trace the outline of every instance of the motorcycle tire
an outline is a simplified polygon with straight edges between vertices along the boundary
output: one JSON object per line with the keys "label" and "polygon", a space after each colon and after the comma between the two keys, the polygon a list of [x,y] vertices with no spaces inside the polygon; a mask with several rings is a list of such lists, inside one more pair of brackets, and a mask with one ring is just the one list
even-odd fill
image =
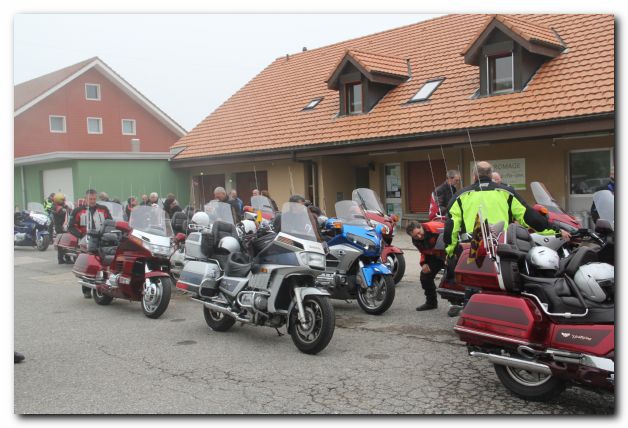
{"label": "motorcycle tire", "polygon": [[[385,287],[384,292],[385,294],[382,300],[374,303],[368,301],[366,294],[373,291],[372,290],[359,288],[357,294],[357,301],[362,310],[368,314],[373,315],[380,315],[389,309],[393,302],[395,297],[395,284],[392,275],[377,275],[373,277],[373,281],[384,281],[383,287]],[[373,289],[374,286],[369,289]]]}
{"label": "motorcycle tire", "polygon": [[395,284],[398,284],[402,279],[405,274],[406,266],[405,258],[404,254],[391,253],[388,257],[390,261],[391,257],[395,259],[391,261],[391,269],[393,272],[393,279]]}
{"label": "motorcycle tire", "polygon": [[103,294],[98,291],[94,289],[93,291],[92,289],[92,296],[95,302],[99,305],[108,305],[112,302],[114,298],[110,296]]}
{"label": "motorcycle tire", "polygon": [[235,318],[218,312],[212,311],[206,307],[203,307],[203,312],[205,320],[207,324],[213,331],[222,332],[229,330],[236,322]]}
{"label": "motorcycle tire", "polygon": [[553,399],[563,392],[567,386],[565,382],[550,375],[541,376],[537,379],[527,379],[521,374],[530,375],[532,378],[534,375],[527,371],[514,369],[506,366],[494,364],[494,368],[497,375],[502,384],[514,395],[529,401],[547,402]]}
{"label": "motorcycle tire", "polygon": [[335,316],[334,309],[328,296],[308,295],[303,300],[303,307],[305,311],[307,324],[305,329],[301,324],[298,318],[298,308],[296,304],[289,315],[291,320],[290,325],[290,332],[294,345],[302,352],[308,354],[316,354],[323,350],[329,343],[333,335],[335,327]]}
{"label": "motorcycle tire", "polygon": [[142,296],[141,305],[144,315],[152,319],[158,319],[166,310],[170,302],[172,287],[172,282],[171,278],[159,277],[155,279],[159,285],[157,285],[157,299],[152,301],[148,300],[145,295]]}
{"label": "motorcycle tire", "polygon": [[46,251],[50,244],[50,240],[49,236],[43,236],[40,242],[38,240],[36,246],[39,251]]}

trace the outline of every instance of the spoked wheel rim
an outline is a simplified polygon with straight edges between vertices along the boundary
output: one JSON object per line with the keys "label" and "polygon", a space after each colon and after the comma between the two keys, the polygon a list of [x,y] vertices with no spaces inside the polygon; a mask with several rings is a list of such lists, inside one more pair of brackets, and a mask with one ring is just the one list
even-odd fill
{"label": "spoked wheel rim", "polygon": [[514,368],[506,366],[506,370],[512,379],[523,386],[532,387],[543,385],[553,377],[550,375],[537,372],[532,372],[527,370]]}
{"label": "spoked wheel rim", "polygon": [[42,249],[45,245],[45,240],[46,238],[42,236],[40,236],[36,241],[36,245],[38,249]]}
{"label": "spoked wheel rim", "polygon": [[393,274],[393,275],[397,272],[398,268],[398,264],[399,264],[396,256],[393,252],[391,254],[387,256],[387,261],[386,263]]}
{"label": "spoked wheel rim", "polygon": [[321,333],[323,325],[323,315],[321,306],[314,300],[308,300],[302,304],[305,313],[306,323],[304,324],[299,321],[297,315],[296,326],[296,331],[301,341],[308,344],[316,341]]}
{"label": "spoked wheel rim", "polygon": [[216,311],[208,310],[208,313],[211,319],[215,321],[221,321],[225,316],[225,314]]}
{"label": "spoked wheel rim", "polygon": [[154,281],[146,281],[144,285],[144,290],[142,302],[146,312],[150,313],[155,312],[158,308],[162,298],[163,294],[163,284],[161,280],[156,280]]}
{"label": "spoked wheel rim", "polygon": [[373,278],[373,285],[370,287],[365,288],[367,289],[360,288],[358,292],[358,297],[365,306],[370,309],[377,309],[384,303],[388,289],[386,283],[383,276],[378,276]]}

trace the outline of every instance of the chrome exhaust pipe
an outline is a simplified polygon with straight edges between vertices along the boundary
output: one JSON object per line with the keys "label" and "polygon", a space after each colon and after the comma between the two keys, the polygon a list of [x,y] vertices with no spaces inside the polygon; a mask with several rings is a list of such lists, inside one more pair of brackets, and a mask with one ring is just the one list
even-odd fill
{"label": "chrome exhaust pipe", "polygon": [[78,281],[80,285],[87,287],[91,289],[96,289],[96,284],[89,282],[86,281],[82,279],[79,279]]}
{"label": "chrome exhaust pipe", "polygon": [[190,299],[196,301],[202,304],[207,308],[213,311],[218,312],[231,317],[235,319],[240,322],[246,323],[250,323],[251,321],[247,319],[240,317],[230,309],[219,305],[196,298]]}
{"label": "chrome exhaust pipe", "polygon": [[474,351],[471,351],[469,355],[474,356],[487,358],[491,363],[530,371],[548,375],[552,374],[550,367],[544,364],[522,360],[521,359]]}

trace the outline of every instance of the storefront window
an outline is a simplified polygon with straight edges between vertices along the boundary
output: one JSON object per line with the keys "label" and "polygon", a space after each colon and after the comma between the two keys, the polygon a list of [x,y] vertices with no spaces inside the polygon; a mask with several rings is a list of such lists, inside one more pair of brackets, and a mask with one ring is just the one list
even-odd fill
{"label": "storefront window", "polygon": [[611,170],[612,160],[612,154],[610,150],[598,150],[592,151],[571,152],[569,155],[570,181],[570,194],[592,194],[600,188],[604,186],[608,183]]}

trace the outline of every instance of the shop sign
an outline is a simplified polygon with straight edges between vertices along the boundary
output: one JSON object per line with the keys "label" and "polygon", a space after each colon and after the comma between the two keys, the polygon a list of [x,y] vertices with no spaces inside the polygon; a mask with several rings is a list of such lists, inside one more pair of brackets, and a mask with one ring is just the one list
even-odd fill
{"label": "shop sign", "polygon": [[[526,190],[525,165],[525,158],[516,158],[514,159],[486,160],[493,166],[493,170],[500,174],[502,182],[512,187],[517,190]],[[473,171],[474,163],[472,160],[470,163],[471,181],[473,183]]]}

